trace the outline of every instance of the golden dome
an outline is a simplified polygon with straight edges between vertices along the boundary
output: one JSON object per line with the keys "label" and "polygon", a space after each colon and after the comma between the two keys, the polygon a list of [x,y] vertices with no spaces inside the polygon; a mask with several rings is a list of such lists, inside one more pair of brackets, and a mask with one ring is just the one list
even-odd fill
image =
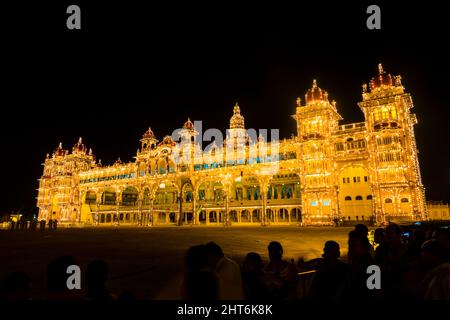
{"label": "golden dome", "polygon": [[191,122],[189,118],[188,119],[184,124],[183,127],[184,129],[193,130],[194,128],[194,124]]}
{"label": "golden dome", "polygon": [[172,138],[171,136],[167,135],[163,138],[163,140],[157,145],[160,146],[175,146],[176,144]]}
{"label": "golden dome", "polygon": [[371,79],[370,83],[370,87],[371,91],[378,89],[384,88],[391,87],[394,85],[394,80],[392,76],[384,71],[381,62],[380,64],[379,62],[378,67],[379,74]]}
{"label": "golden dome", "polygon": [[147,131],[143,134],[142,139],[155,139],[155,137],[154,133],[150,127],[149,127]]}
{"label": "golden dome", "polygon": [[328,93],[317,86],[317,82],[314,78],[312,88],[308,90],[305,96],[306,104],[318,101],[328,101]]}

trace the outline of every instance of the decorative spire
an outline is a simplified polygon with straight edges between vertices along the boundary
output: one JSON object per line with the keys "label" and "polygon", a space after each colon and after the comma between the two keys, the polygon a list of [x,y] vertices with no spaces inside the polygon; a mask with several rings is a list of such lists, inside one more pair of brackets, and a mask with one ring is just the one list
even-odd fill
{"label": "decorative spire", "polygon": [[192,130],[194,129],[194,125],[191,121],[189,117],[188,117],[187,121],[184,123],[183,128],[184,129]]}
{"label": "decorative spire", "polygon": [[242,116],[240,112],[240,108],[237,102],[236,102],[234,107],[233,110],[233,115],[230,119],[230,129],[245,129],[245,121],[243,116]]}
{"label": "decorative spire", "polygon": [[306,103],[308,104],[313,102],[322,101],[328,101],[328,93],[324,90],[321,89],[317,84],[317,80],[315,79],[314,78],[312,88],[308,90],[305,96]]}
{"label": "decorative spire", "polygon": [[82,139],[83,138],[79,137],[78,142],[74,144],[73,149],[72,147],[72,152],[78,154],[86,154],[86,146],[82,143]]}
{"label": "decorative spire", "polygon": [[371,79],[370,84],[370,88],[371,92],[375,90],[378,90],[390,88],[394,85],[393,77],[389,74],[385,72],[383,68],[381,63],[379,63],[378,66],[378,70],[379,74]]}
{"label": "decorative spire", "polygon": [[296,102],[297,106],[300,107],[301,105],[301,98],[299,97],[297,97]]}

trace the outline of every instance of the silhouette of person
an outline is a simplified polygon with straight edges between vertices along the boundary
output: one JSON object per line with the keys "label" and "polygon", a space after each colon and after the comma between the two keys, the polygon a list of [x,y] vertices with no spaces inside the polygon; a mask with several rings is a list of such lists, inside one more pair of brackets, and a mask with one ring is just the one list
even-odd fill
{"label": "silhouette of person", "polygon": [[269,262],[265,269],[265,279],[269,289],[271,297],[278,300],[283,299],[292,299],[296,297],[297,277],[297,271],[296,266],[292,263],[290,263],[283,259],[283,247],[279,242],[273,241],[269,243],[268,249],[269,257]]}
{"label": "silhouette of person", "polygon": [[260,255],[254,252],[249,252],[246,256],[243,263],[242,270],[242,279],[244,288],[245,298],[249,300],[261,300],[269,298],[269,293],[267,288],[264,282],[264,266]]}
{"label": "silhouette of person", "polygon": [[375,259],[378,264],[379,264],[383,263],[386,256],[387,245],[386,244],[385,229],[383,228],[377,228],[374,233],[374,242],[377,246],[375,250]]}
{"label": "silhouette of person", "polygon": [[208,265],[208,257],[206,247],[205,245],[197,245],[188,249],[185,261],[185,272],[181,290],[181,295],[183,299],[189,300],[206,302],[209,301],[217,301],[219,298],[219,280],[217,276]]}
{"label": "silhouette of person", "polygon": [[427,300],[450,300],[450,254],[446,249],[443,244],[436,239],[425,241],[422,248],[423,252],[423,257],[425,266],[429,271],[426,275],[423,281],[424,297]]}
{"label": "silhouette of person", "polygon": [[244,298],[243,285],[242,286],[241,271],[239,265],[233,260],[225,256],[220,246],[213,242],[210,242],[205,245],[208,258],[208,264],[211,269],[215,271],[219,279],[219,298],[222,300],[239,300]]}
{"label": "silhouette of person", "polygon": [[327,241],[324,247],[323,258],[319,263],[318,267],[314,276],[310,290],[310,295],[313,300],[320,301],[338,301],[343,299],[343,294],[346,282],[347,282],[350,275],[350,269],[348,265],[340,260],[340,248],[338,243],[334,241]]}
{"label": "silhouette of person", "polygon": [[402,230],[400,226],[394,223],[390,223],[386,228],[386,247],[385,258],[380,261],[380,266],[382,270],[382,285],[384,292],[386,298],[395,300],[401,298],[402,294],[403,281],[406,264],[406,258],[407,248],[404,244],[402,238]]}
{"label": "silhouette of person", "polygon": [[366,283],[367,277],[367,267],[375,264],[375,261],[370,254],[370,243],[365,235],[355,230],[354,230],[349,233],[348,248],[348,256],[351,273],[345,289],[345,294],[346,299],[361,300],[368,300],[373,298],[373,295],[367,287]]}
{"label": "silhouette of person", "polygon": [[106,283],[108,276],[109,271],[106,262],[101,260],[97,260],[89,263],[87,267],[86,275],[87,285],[87,298],[96,301],[110,301],[116,298],[108,291],[106,287]]}

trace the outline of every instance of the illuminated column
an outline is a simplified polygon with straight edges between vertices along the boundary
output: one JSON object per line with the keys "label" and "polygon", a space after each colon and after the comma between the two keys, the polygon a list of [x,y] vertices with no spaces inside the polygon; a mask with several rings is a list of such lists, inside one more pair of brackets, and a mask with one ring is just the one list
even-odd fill
{"label": "illuminated column", "polygon": [[94,225],[99,225],[99,218],[100,210],[101,198],[99,201],[98,196],[97,194],[96,201],[96,212],[94,214]]}
{"label": "illuminated column", "polygon": [[197,212],[197,193],[194,188],[193,195],[193,224],[195,225],[199,224],[200,216],[200,212]]}
{"label": "illuminated column", "polygon": [[155,226],[158,222],[158,214],[155,215],[153,211],[154,198],[150,198],[149,201],[150,201],[149,205],[148,222],[148,226]]}
{"label": "illuminated column", "polygon": [[143,198],[142,193],[139,193],[138,204],[138,225],[141,226],[142,226],[142,218],[143,214],[142,209],[143,201],[142,196]]}
{"label": "illuminated column", "polygon": [[230,225],[229,218],[229,194],[228,190],[226,190],[225,195],[225,210],[223,220],[224,226],[226,226]]}
{"label": "illuminated column", "polygon": [[266,213],[267,207],[267,179],[261,179],[260,183],[261,189],[262,201],[262,205],[261,220],[262,226],[264,226],[268,225],[267,216],[267,211]]}
{"label": "illuminated column", "polygon": [[116,221],[116,225],[118,226],[120,225],[119,218],[120,201],[120,192],[116,192],[116,208],[115,213]]}
{"label": "illuminated column", "polygon": [[183,198],[181,192],[181,190],[178,194],[179,206],[179,210],[176,216],[176,223],[179,227],[182,223],[182,213],[183,207],[182,202],[183,204]]}

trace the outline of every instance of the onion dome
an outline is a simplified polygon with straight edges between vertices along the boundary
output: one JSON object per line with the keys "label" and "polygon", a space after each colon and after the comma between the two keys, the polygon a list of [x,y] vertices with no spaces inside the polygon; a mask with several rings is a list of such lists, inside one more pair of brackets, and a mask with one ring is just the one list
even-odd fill
{"label": "onion dome", "polygon": [[151,128],[149,127],[147,131],[143,134],[142,139],[154,139],[156,138]]}
{"label": "onion dome", "polygon": [[184,123],[183,128],[183,129],[192,130],[194,129],[194,124],[190,121],[189,117],[188,120]]}
{"label": "onion dome", "polygon": [[72,153],[77,154],[86,154],[86,147],[82,142],[82,138],[80,137],[78,141],[73,147],[72,149]]}
{"label": "onion dome", "polygon": [[62,147],[62,142],[60,142],[58,146],[55,150],[53,154],[53,156],[65,156],[67,152]]}
{"label": "onion dome", "polygon": [[230,129],[245,129],[245,123],[244,118],[241,114],[240,112],[240,108],[237,102],[236,103],[233,110],[233,115],[230,119]]}
{"label": "onion dome", "polygon": [[378,63],[378,68],[379,74],[371,79],[370,83],[370,87],[371,91],[381,88],[392,87],[393,85],[393,77],[389,74],[384,71],[381,62],[379,65]]}
{"label": "onion dome", "polygon": [[176,144],[172,138],[171,136],[167,135],[163,138],[163,140],[157,145],[160,146],[168,146],[172,147],[176,145]]}
{"label": "onion dome", "polygon": [[328,101],[328,93],[317,86],[317,82],[314,78],[312,88],[308,90],[305,96],[305,99],[307,104],[320,101]]}

